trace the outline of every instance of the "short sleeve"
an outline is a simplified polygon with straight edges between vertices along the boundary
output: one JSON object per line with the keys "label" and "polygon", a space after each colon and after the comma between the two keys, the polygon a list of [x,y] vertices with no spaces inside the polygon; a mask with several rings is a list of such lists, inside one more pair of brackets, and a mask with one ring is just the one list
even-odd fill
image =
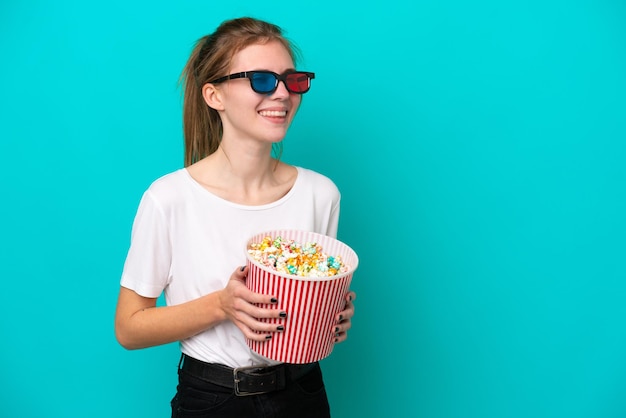
{"label": "short sleeve", "polygon": [[337,199],[332,208],[330,213],[326,231],[322,233],[328,236],[335,238],[337,237],[338,227],[340,208],[340,200],[338,196]]}
{"label": "short sleeve", "polygon": [[122,273],[121,286],[131,289],[141,296],[154,298],[159,297],[169,282],[171,261],[172,257],[169,232],[167,219],[162,209],[148,190],[143,195],[133,223],[130,246]]}

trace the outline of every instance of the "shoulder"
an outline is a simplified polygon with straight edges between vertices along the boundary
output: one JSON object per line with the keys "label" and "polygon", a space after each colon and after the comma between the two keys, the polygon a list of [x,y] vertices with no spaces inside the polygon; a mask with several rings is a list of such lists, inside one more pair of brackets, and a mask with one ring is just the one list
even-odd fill
{"label": "shoulder", "polygon": [[311,188],[314,193],[319,194],[325,194],[333,200],[339,200],[340,196],[340,191],[332,179],[322,174],[313,170],[301,167],[296,167],[298,171],[299,180],[303,187]]}
{"label": "shoulder", "polygon": [[144,194],[149,196],[156,202],[162,205],[167,205],[179,200],[181,197],[189,187],[189,176],[185,169],[180,169],[173,172],[166,174],[152,182]]}

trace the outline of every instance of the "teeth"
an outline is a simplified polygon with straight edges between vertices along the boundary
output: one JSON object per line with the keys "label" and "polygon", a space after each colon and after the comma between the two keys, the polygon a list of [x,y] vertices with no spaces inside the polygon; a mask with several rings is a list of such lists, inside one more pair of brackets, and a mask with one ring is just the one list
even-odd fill
{"label": "teeth", "polygon": [[277,117],[285,117],[287,112],[285,111],[261,111],[258,113],[262,116]]}

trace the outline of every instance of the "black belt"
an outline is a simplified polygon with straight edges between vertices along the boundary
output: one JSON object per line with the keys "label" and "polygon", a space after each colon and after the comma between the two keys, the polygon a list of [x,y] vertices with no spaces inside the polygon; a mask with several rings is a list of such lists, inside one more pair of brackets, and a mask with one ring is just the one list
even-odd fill
{"label": "black belt", "polygon": [[259,365],[234,368],[219,364],[203,362],[183,354],[181,358],[182,370],[194,376],[223,387],[234,389],[236,396],[256,395],[284,389],[286,382],[296,380],[314,369],[318,363],[298,364],[289,364],[285,363],[274,366]]}

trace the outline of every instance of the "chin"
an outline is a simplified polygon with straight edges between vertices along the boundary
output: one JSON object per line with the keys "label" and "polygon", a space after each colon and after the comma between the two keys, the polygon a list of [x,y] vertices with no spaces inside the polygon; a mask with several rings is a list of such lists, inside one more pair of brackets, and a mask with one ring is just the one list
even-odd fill
{"label": "chin", "polygon": [[282,132],[281,134],[277,133],[274,135],[269,135],[265,138],[267,141],[273,143],[271,144],[282,142],[286,135],[286,132]]}

